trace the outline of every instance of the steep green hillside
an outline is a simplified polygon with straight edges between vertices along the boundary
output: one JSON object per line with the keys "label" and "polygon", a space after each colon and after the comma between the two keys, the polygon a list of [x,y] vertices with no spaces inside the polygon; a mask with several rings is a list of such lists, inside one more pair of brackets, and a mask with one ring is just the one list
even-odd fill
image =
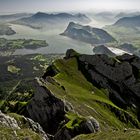
{"label": "steep green hillside", "polygon": [[[107,129],[113,127],[117,129],[121,129],[129,126],[133,127],[132,122],[128,122],[128,124],[123,123],[119,118],[120,117],[123,121],[123,118],[125,122],[125,116],[126,114],[132,116],[133,119],[138,123],[136,118],[135,117],[126,111],[118,107],[112,102],[109,99],[109,94],[107,89],[102,89],[104,88],[99,89],[95,87],[95,86],[88,82],[81,72],[81,71],[78,70],[78,64],[76,58],[72,58],[68,60],[59,60],[55,61],[54,65],[57,70],[61,72],[52,78],[59,84],[51,83],[46,83],[47,88],[48,88],[58,97],[67,101],[71,103],[75,110],[81,115],[86,116],[90,115],[95,117],[99,122],[102,129]],[[116,116],[114,112],[110,110],[116,110],[120,111],[122,116]],[[65,89],[62,88],[63,85]]]}
{"label": "steep green hillside", "polygon": [[124,131],[119,131],[121,130],[117,131],[101,132],[100,132],[97,134],[82,135],[78,136],[75,138],[73,139],[76,140],[139,140],[140,136],[140,131],[136,129],[131,129]]}
{"label": "steep green hillside", "polygon": [[[42,127],[44,131],[48,134],[50,139],[59,140],[69,140],[78,135],[75,139],[79,140],[92,139],[98,140],[107,139],[115,140],[120,139],[126,139],[128,138],[137,140],[140,134],[139,127],[140,129],[139,106],[140,106],[139,101],[139,68],[140,60],[137,56],[126,55],[115,57],[109,57],[105,55],[81,55],[72,50],[68,50],[64,59],[55,60],[47,69],[43,76],[34,80],[26,81],[22,81],[15,89],[6,101],[1,101],[1,110],[6,113],[14,112],[26,116],[39,123]],[[79,135],[84,134],[86,135]]]}

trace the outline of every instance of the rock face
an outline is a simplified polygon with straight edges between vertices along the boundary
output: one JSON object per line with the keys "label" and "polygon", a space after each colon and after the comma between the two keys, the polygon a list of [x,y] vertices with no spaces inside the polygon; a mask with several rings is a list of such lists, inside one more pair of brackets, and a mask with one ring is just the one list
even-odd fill
{"label": "rock face", "polygon": [[20,127],[18,125],[17,121],[13,118],[9,116],[4,114],[0,111],[0,125],[1,125],[11,128],[16,129],[20,129]]}
{"label": "rock face", "polygon": [[[79,55],[79,57],[77,57],[79,64],[79,68],[90,82],[91,82],[98,87],[103,88],[105,88],[109,90],[109,98],[117,105],[122,108],[133,107],[137,108],[139,110],[140,104],[139,102],[140,98],[140,93],[139,95],[140,87],[139,81],[140,77],[139,73],[140,69],[140,58],[136,56],[127,54],[125,54],[121,56],[117,56],[116,58],[109,58],[108,56],[104,55]],[[69,49],[67,53],[70,57]],[[71,50],[70,50],[71,53],[73,51]],[[66,56],[67,58],[68,60],[68,56]],[[139,113],[139,111],[138,110],[138,115]]]}
{"label": "rock face", "polygon": [[29,124],[30,127],[33,131],[42,135],[43,140],[49,140],[48,136],[47,135],[42,128],[39,123],[35,122],[29,118],[24,117],[25,121]]}
{"label": "rock face", "polygon": [[[56,133],[58,127],[60,122],[63,120],[64,120],[64,113],[65,115],[64,105],[63,101],[55,97],[45,86],[36,82],[34,82],[34,87],[36,87],[34,96],[26,108],[26,113],[25,115],[35,121],[39,123],[47,133],[52,134]],[[38,81],[39,82],[39,78]]]}
{"label": "rock face", "polygon": [[[18,119],[18,121],[13,117],[7,116],[9,115],[3,114],[0,110],[0,125],[8,128],[13,130],[13,131],[16,137],[17,135],[17,134],[15,130],[19,129],[23,129],[20,127],[24,124],[22,124],[23,122],[20,122]],[[43,140],[49,140],[48,136],[46,134],[43,130],[39,123],[35,122],[32,120],[23,116],[21,116],[23,121],[25,122],[23,123],[27,125],[26,127],[29,129],[30,129],[36,133],[40,134],[41,135]]]}
{"label": "rock face", "polygon": [[[46,139],[55,140],[69,140],[80,134],[86,134],[95,133],[99,131],[107,128],[108,127],[112,129],[124,128],[126,124],[129,128],[129,125],[133,127],[140,128],[139,122],[140,120],[140,92],[140,58],[134,55],[125,54],[121,56],[110,57],[104,54],[86,55],[77,53],[77,52],[71,49],[68,50],[64,59],[62,60],[57,60],[51,65],[47,69],[45,74],[41,77],[34,80],[35,81],[30,81],[30,84],[26,82],[27,85],[30,86],[30,91],[32,88],[32,96],[25,102],[18,102],[14,104],[7,101],[3,106],[4,107],[9,111],[18,113],[27,116],[20,122],[26,122],[30,129],[37,133],[41,134],[44,140]],[[18,119],[12,119],[6,115],[0,113],[0,123],[1,123],[9,127],[14,127],[18,129],[22,128],[19,123]],[[111,121],[105,116],[111,117]],[[120,122],[119,126],[115,126]],[[100,117],[103,118],[100,121]],[[134,115],[130,114],[133,113]]]}
{"label": "rock face", "polygon": [[87,117],[84,121],[80,123],[78,127],[74,127],[73,129],[67,128],[66,126],[62,128],[59,130],[58,131],[55,135],[54,138],[54,140],[69,140],[76,136],[80,134],[87,134],[94,133],[99,131],[99,124],[97,120],[92,117],[87,118],[89,117]]}
{"label": "rock face", "polygon": [[73,23],[75,22],[70,22],[66,30],[61,35],[67,36],[71,38],[85,42],[93,45],[94,44],[102,44],[112,42],[116,41],[115,40],[115,39],[105,31],[101,29],[95,28],[93,28],[89,26],[83,26],[79,24]]}
{"label": "rock face", "polygon": [[104,54],[108,56],[112,56],[113,57],[117,55],[115,54],[111,51],[105,46],[103,45],[99,45],[101,46],[94,47],[93,52],[96,54]]}
{"label": "rock face", "polygon": [[[71,112],[75,113],[73,107],[70,103],[66,101],[62,101],[62,100],[54,96],[51,91],[48,90],[45,86],[45,82],[57,82],[52,80],[49,76],[50,73],[46,73],[44,76],[44,79],[39,78],[35,79],[38,81],[36,83],[34,80],[34,87],[36,87],[34,96],[26,107],[25,111],[23,112],[27,112],[24,115],[32,119],[33,120],[28,119],[26,119],[28,122],[32,124],[32,126],[31,128],[36,132],[38,132],[38,128],[40,131],[39,131],[44,137],[44,132],[41,128],[40,130],[38,125],[35,125],[34,127],[34,122],[32,122],[32,120],[39,123],[43,128],[47,134],[50,134],[50,139],[59,140],[69,140],[77,135],[81,134],[85,134],[94,133],[98,131],[99,131],[99,125],[98,121],[93,118],[94,117],[81,118],[77,115],[73,121],[73,125],[79,122],[77,122],[78,116],[81,121],[79,125],[78,123],[78,127],[72,126],[73,128],[74,129],[67,127],[67,124],[70,120],[64,115],[66,115],[68,111],[73,111]],[[63,125],[59,125],[62,123],[63,121]]]}

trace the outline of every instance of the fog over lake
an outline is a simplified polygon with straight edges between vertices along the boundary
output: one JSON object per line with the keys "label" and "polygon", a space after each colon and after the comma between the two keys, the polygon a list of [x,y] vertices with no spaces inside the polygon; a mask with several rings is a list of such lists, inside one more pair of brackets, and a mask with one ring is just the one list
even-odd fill
{"label": "fog over lake", "polygon": [[58,35],[61,33],[67,28],[65,27],[57,27],[56,25],[56,28],[52,27],[49,27],[41,30],[31,28],[27,26],[21,25],[11,24],[12,29],[16,31],[16,34],[11,36],[3,36],[9,39],[29,39],[39,39],[46,40],[46,41],[49,45],[49,46],[41,48],[35,50],[23,49],[19,49],[15,51],[14,55],[27,54],[40,53],[44,54],[61,53],[65,53],[67,49],[71,49],[70,48],[74,49],[80,53],[94,54],[93,53],[93,46],[92,46],[89,44],[82,42],[74,40],[64,36]]}

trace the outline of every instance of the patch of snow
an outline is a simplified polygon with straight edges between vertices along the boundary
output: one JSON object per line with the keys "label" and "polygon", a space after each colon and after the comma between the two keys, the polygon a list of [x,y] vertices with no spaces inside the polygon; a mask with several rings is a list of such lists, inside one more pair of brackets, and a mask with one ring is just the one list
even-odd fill
{"label": "patch of snow", "polygon": [[122,50],[118,48],[110,47],[108,47],[108,49],[117,55],[122,55],[126,53],[131,55],[131,53],[129,53],[126,51]]}

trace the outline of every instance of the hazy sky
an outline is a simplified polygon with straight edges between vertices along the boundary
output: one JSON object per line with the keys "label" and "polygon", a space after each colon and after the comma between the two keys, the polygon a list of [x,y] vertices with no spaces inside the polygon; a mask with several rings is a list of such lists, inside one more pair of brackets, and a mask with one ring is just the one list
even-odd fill
{"label": "hazy sky", "polygon": [[7,12],[28,12],[47,11],[53,12],[65,11],[83,11],[94,10],[92,11],[99,10],[121,10],[140,10],[140,0],[0,0],[0,13]]}

